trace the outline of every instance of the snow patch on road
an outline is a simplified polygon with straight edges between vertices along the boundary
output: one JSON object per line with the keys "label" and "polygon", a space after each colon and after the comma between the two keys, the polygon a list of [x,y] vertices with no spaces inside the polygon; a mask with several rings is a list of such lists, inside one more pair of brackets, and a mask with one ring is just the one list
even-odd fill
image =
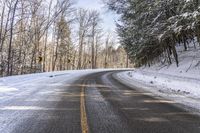
{"label": "snow patch on road", "polygon": [[18,89],[12,87],[4,86],[0,86],[0,93],[4,92],[8,92],[17,91]]}

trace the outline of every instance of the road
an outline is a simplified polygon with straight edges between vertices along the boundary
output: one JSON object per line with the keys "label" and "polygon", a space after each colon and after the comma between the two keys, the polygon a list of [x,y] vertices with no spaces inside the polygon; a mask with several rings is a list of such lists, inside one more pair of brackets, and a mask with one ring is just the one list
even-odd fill
{"label": "road", "polygon": [[61,85],[58,84],[54,86],[48,87],[42,83],[40,87],[29,93],[14,97],[16,98],[1,102],[0,103],[0,133],[200,133],[200,117],[191,114],[176,106],[176,103],[151,95],[151,93],[140,91],[136,89],[128,87],[120,83],[111,76],[116,72],[109,71],[111,72],[101,72],[88,75],[78,79],[74,83]]}

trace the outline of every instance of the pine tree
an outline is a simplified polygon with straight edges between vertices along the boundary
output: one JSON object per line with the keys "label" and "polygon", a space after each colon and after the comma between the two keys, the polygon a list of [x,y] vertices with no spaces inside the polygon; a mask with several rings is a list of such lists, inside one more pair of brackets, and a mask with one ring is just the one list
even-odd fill
{"label": "pine tree", "polygon": [[107,0],[106,3],[110,9],[118,13],[121,17],[120,21],[117,25],[121,43],[125,49],[129,57],[137,66],[146,65],[150,66],[154,60],[163,55],[167,55],[166,59],[168,63],[172,63],[171,59],[172,55],[176,62],[177,66],[179,65],[178,55],[176,49],[176,43],[183,43],[185,50],[187,50],[187,41],[195,38],[196,37],[200,40],[200,22],[199,4],[199,0],[148,0]]}

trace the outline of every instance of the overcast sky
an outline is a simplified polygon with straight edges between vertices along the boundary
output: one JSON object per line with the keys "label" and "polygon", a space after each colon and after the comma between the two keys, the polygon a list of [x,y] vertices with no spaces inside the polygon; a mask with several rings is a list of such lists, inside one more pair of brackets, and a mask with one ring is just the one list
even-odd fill
{"label": "overcast sky", "polygon": [[117,20],[117,16],[114,13],[108,12],[101,0],[77,0],[77,2],[76,6],[81,8],[88,9],[93,9],[98,10],[101,14],[101,18],[102,16],[103,21],[102,25],[105,31],[111,31],[109,32],[115,31],[115,21]]}

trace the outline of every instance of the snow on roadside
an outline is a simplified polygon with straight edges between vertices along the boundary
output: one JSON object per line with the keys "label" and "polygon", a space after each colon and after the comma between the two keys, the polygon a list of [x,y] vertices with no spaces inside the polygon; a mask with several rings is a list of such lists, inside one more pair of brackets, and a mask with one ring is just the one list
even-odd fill
{"label": "snow on roadside", "polygon": [[154,62],[155,64],[150,67],[146,67],[144,66],[133,71],[119,73],[116,77],[121,81],[131,86],[142,88],[148,91],[150,91],[157,95],[167,98],[191,107],[197,109],[200,113],[200,46],[198,42],[196,37],[194,41],[188,40],[189,44],[186,44],[188,48],[186,52],[184,49],[183,44],[177,44],[176,48],[177,48],[178,55],[179,59],[179,67],[177,67],[174,59],[172,55],[171,59],[172,57],[172,63],[170,66],[165,59],[162,60],[162,64],[160,61],[155,60]]}
{"label": "snow on roadside", "polygon": [[72,70],[70,71],[66,71],[50,72],[42,73],[30,74],[22,75],[12,76],[0,78],[0,86],[13,86],[17,87],[17,85],[23,85],[25,83],[32,83],[43,80],[48,80],[50,78],[61,76],[66,76],[70,78],[68,79],[71,79],[83,76],[90,73],[95,72],[94,70],[85,70],[87,71],[80,70],[74,71],[76,70]]}
{"label": "snow on roadside", "polygon": [[48,85],[58,85],[63,84],[62,82],[67,83],[65,82],[69,83],[73,82],[79,78],[88,74],[105,71],[118,70],[124,70],[122,69],[98,69],[90,70],[92,69],[89,69],[85,70],[75,70],[61,71],[51,72],[41,73],[31,74],[12,76],[0,78],[0,100],[2,95],[3,97],[5,92],[5,94],[8,94],[14,93],[18,91],[20,92],[24,89],[29,90],[31,90],[31,86],[33,88],[37,86],[41,86],[43,84]]}
{"label": "snow on roadside", "polygon": [[129,71],[117,73],[115,77],[120,81],[123,83],[133,87],[133,88],[137,88],[152,92],[154,94],[176,102],[191,108],[195,110],[196,112],[200,113],[200,79],[198,78],[192,77],[194,78],[180,76],[176,76],[168,74],[159,73],[150,71],[146,71],[137,69],[134,71]]}
{"label": "snow on roadside", "polygon": [[42,81],[43,83],[47,84],[51,82],[53,82],[54,79],[64,79],[64,81],[71,82],[78,79],[79,78],[88,74],[99,72],[107,71],[120,70],[131,70],[129,69],[122,68],[120,69],[97,69],[75,70],[57,71],[53,72],[39,73],[32,74],[20,75],[6,77],[0,78],[0,92],[15,91],[19,90],[15,88],[19,88],[22,87],[25,85],[29,85],[37,83]]}
{"label": "snow on roadside", "polygon": [[109,69],[106,70],[100,69],[96,70],[78,70],[62,71],[54,72],[40,73],[23,75],[6,77],[0,78],[0,103],[2,103],[6,101],[14,99],[18,97],[19,98],[26,95],[28,96],[30,95],[40,87],[45,86],[61,86],[65,84],[69,84],[73,82],[79,78],[88,74],[104,71],[109,71]]}

